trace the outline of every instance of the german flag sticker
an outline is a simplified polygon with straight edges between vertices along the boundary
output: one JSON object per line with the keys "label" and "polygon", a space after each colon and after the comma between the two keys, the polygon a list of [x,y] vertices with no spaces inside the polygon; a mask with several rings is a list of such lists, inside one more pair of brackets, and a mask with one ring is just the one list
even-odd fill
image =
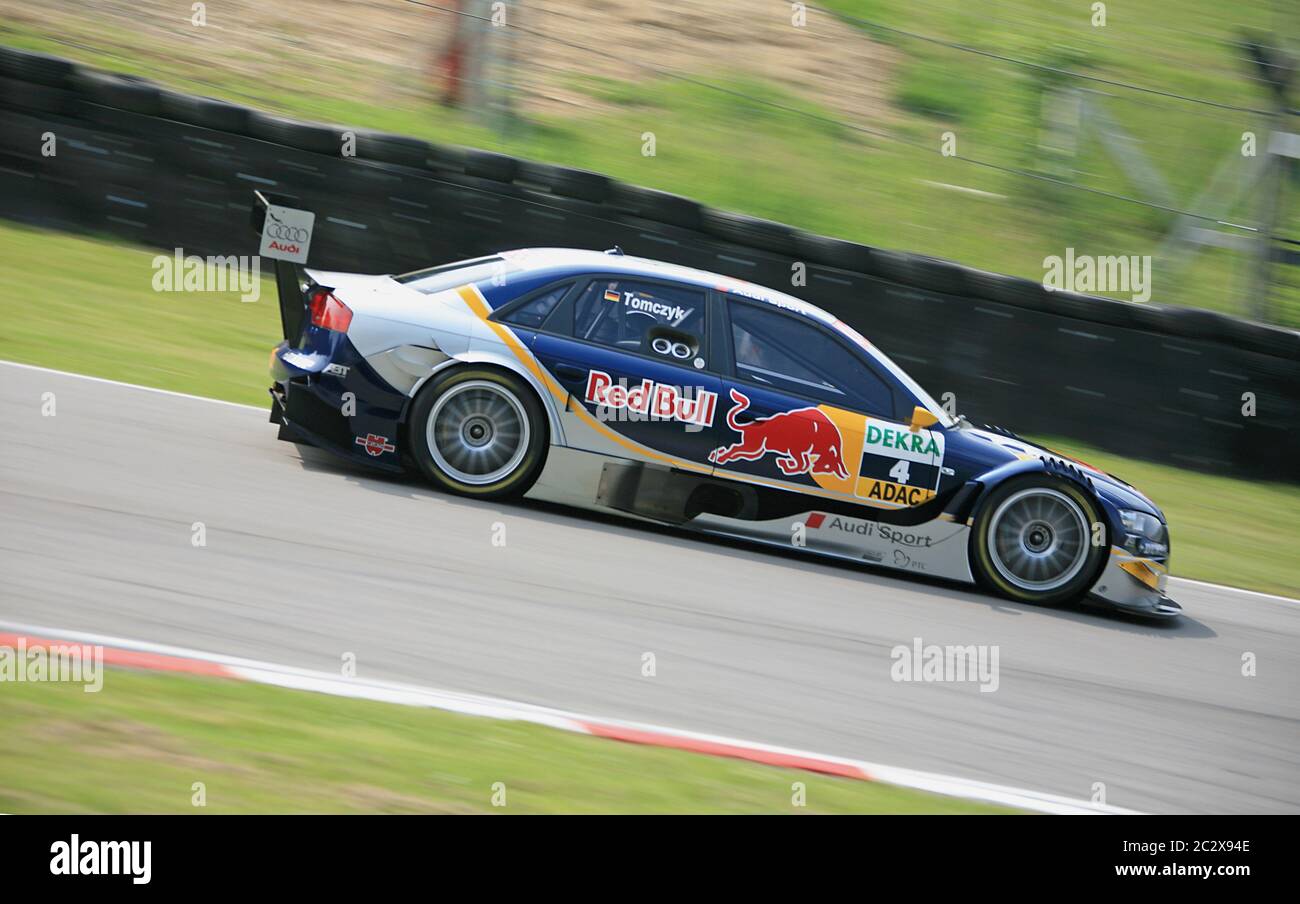
{"label": "german flag sticker", "polygon": [[620,294],[616,289],[610,288],[605,290],[604,295],[604,300],[611,302],[618,302],[622,299]]}

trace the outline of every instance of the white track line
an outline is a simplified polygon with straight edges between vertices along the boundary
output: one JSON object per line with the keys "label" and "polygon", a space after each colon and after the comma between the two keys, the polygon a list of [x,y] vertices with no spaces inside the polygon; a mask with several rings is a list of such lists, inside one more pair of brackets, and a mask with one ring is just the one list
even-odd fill
{"label": "white track line", "polygon": [[223,666],[228,677],[299,690],[400,705],[425,707],[488,718],[529,722],[568,731],[769,764],[825,772],[1019,809],[1062,815],[1131,814],[1137,812],[1103,804],[953,776],[920,771],[649,724],[589,716],[521,702],[399,683],[357,678],[106,635],[0,621],[0,629],[23,637],[58,639]]}
{"label": "white track line", "polygon": [[0,365],[76,378],[92,382],[126,388],[180,398],[205,402],[266,413],[270,410],[270,406],[262,407],[162,389],[50,368],[0,359]]}
{"label": "white track line", "polygon": [[1300,605],[1299,599],[1224,585],[1171,575],[1169,579],[1172,582],[1179,582],[1198,586],[1207,589],[1240,594],[1292,604]]}

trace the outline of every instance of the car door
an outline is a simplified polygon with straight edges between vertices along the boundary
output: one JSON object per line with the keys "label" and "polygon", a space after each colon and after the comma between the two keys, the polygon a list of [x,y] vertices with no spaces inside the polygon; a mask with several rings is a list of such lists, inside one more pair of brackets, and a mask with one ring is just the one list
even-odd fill
{"label": "car door", "polygon": [[594,275],[583,281],[532,339],[532,353],[567,394],[561,416],[568,446],[598,453],[665,464],[698,472],[711,471],[708,455],[716,443],[722,380],[708,365],[708,294],[705,289],[683,283],[620,274]]}
{"label": "car door", "polygon": [[726,307],[733,369],[723,383],[725,411],[718,421],[725,440],[710,454],[718,475],[839,499],[874,508],[895,509],[920,505],[935,495],[942,465],[943,433],[924,429],[912,430],[902,419],[902,409],[912,407],[902,388],[859,350],[840,339],[830,327],[770,303],[729,296]]}

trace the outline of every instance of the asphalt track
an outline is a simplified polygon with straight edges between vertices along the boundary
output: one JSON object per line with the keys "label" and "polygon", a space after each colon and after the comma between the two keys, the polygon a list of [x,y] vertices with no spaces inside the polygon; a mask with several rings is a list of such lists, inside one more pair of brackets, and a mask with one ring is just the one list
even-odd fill
{"label": "asphalt track", "polygon": [[[1151,812],[1300,812],[1300,603],[1176,580],[1172,591],[1188,613],[1177,625],[1153,625],[1092,611],[1039,609],[1000,601],[964,589],[533,505],[467,502],[407,481],[376,477],[275,439],[275,428],[256,410],[0,363],[0,619],[110,634],[329,671],[353,652],[360,675],[491,695],[613,718],[638,720],[1085,798],[1102,782],[1108,804]],[[891,649],[919,637],[927,644],[997,644],[1000,656],[1000,687],[984,694],[975,683],[904,683],[891,680]],[[1241,676],[1242,655],[1256,655],[1257,677]],[[642,677],[643,653],[655,654],[656,676]],[[192,545],[194,522],[205,525],[206,547]],[[41,415],[46,392],[55,393],[56,416]]]}

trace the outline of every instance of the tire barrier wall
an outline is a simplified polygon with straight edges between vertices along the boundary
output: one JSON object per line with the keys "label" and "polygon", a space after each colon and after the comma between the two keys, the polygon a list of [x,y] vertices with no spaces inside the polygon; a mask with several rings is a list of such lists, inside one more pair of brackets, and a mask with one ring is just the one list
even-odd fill
{"label": "tire barrier wall", "polygon": [[[183,248],[186,254],[251,255],[258,246],[248,226],[253,189],[282,195],[317,214],[310,265],[326,269],[391,273],[516,247],[557,246],[608,248],[719,272],[791,292],[835,314],[885,349],[937,397],[953,392],[959,410],[978,423],[1007,424],[1019,432],[1069,436],[1125,454],[1237,476],[1300,481],[1300,436],[1295,423],[1300,385],[1300,334],[1198,309],[1131,303],[1046,290],[1037,282],[965,268],[950,262],[812,235],[782,224],[709,208],[681,196],[617,182],[602,175],[475,149],[437,145],[403,136],[355,130],[355,156],[343,157],[343,128],[296,121],[224,102],[174,93],[142,79],[100,72],[58,58],[0,48],[0,215],[39,226],[112,235],[164,250]],[[806,285],[791,286],[797,264],[805,267]],[[1244,416],[1245,393],[1253,393],[1255,415]],[[46,157],[47,135],[54,135],[56,153]]]}

